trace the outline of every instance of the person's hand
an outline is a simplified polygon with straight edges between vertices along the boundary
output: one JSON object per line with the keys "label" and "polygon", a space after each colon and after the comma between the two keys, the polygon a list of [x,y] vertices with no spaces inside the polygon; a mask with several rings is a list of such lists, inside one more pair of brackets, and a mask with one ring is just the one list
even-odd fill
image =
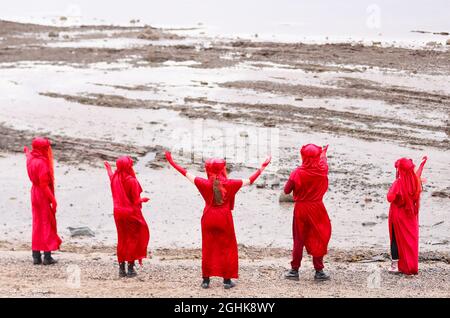
{"label": "person's hand", "polygon": [[25,154],[26,152],[26,154],[30,152],[28,147],[26,146],[24,146],[23,150]]}
{"label": "person's hand", "polygon": [[269,156],[262,164],[262,166],[261,166],[263,169],[267,167],[271,161],[271,158],[273,157]]}
{"label": "person's hand", "polygon": [[173,162],[173,160],[170,152],[168,151],[166,151],[165,154],[166,159],[170,162]]}
{"label": "person's hand", "polygon": [[146,202],[150,201],[151,200],[147,197],[143,197],[142,199],[141,197],[141,202],[145,203]]}
{"label": "person's hand", "polygon": [[425,161],[425,163],[428,159],[427,155],[426,157],[425,155],[422,159],[422,161]]}
{"label": "person's hand", "polygon": [[54,214],[56,214],[57,208],[57,204],[56,200],[53,200],[51,203],[51,209]]}
{"label": "person's hand", "polygon": [[108,161],[104,161],[104,165],[107,170],[110,170],[111,168],[111,166]]}
{"label": "person's hand", "polygon": [[329,145],[325,145],[324,147],[323,145],[323,151],[325,151],[325,153],[328,149]]}

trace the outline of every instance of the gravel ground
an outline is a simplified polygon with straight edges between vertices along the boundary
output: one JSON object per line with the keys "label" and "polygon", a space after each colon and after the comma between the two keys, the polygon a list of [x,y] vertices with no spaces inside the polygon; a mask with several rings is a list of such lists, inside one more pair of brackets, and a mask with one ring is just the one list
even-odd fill
{"label": "gravel ground", "polygon": [[[200,259],[165,257],[159,256],[145,261],[136,278],[119,278],[114,255],[109,253],[91,253],[85,254],[57,253],[55,257],[59,258],[59,263],[51,266],[36,266],[31,264],[30,253],[25,251],[1,251],[0,256],[0,274],[2,278],[0,297],[301,297],[450,297],[449,264],[444,262],[421,262],[419,275],[411,277],[389,274],[386,270],[390,264],[386,261],[371,263],[348,263],[332,261],[326,262],[326,268],[332,278],[330,281],[317,283],[313,279],[313,271],[310,259],[306,260],[300,274],[300,281],[296,282],[282,279],[289,259],[276,257],[267,257],[258,260],[242,259],[240,265],[240,277],[235,288],[231,290],[223,290],[220,278],[213,279],[209,290],[200,289]],[[179,254],[172,251],[168,252],[172,255]]]}

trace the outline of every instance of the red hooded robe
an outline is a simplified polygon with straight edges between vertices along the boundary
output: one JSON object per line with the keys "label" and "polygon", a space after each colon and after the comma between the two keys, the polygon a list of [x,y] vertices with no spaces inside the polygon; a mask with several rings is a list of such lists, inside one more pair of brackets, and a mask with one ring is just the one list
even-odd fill
{"label": "red hooded robe", "polygon": [[[302,161],[302,165],[293,171],[285,187],[285,194],[289,194],[292,190],[295,203],[293,222],[293,238],[294,242],[293,259],[298,259],[302,252],[303,246],[306,248],[307,252],[318,260],[317,264],[315,263],[316,270],[320,270],[323,266],[321,259],[327,252],[327,248],[331,235],[331,223],[324,205],[322,199],[328,188],[328,166],[326,156],[321,147],[311,144],[302,147],[301,151]],[[299,267],[299,260],[297,266],[292,267]]]}
{"label": "red hooded robe", "polygon": [[31,193],[32,213],[33,224],[32,227],[32,250],[49,252],[58,250],[62,242],[57,233],[57,226],[55,213],[51,207],[51,201],[46,192],[47,186],[54,197],[54,183],[53,160],[50,141],[44,138],[37,137],[32,142],[32,151],[26,153],[27,157],[27,170],[29,178],[32,183]]}
{"label": "red hooded robe", "polygon": [[147,258],[147,248],[150,236],[148,226],[142,214],[142,204],[140,200],[140,196],[142,189],[136,177],[132,166],[133,162],[131,158],[125,156],[117,159],[116,164],[117,169],[111,179],[111,187],[114,206],[114,217],[117,229],[118,238],[117,253],[118,262],[133,262],[137,260],[141,263],[143,258]]}
{"label": "red hooded robe", "polygon": [[203,277],[207,277],[216,276],[226,278],[238,278],[238,250],[232,214],[236,194],[242,186],[242,180],[230,179],[227,178],[225,161],[221,159],[211,159],[206,162],[205,169],[209,179],[195,177],[195,184],[205,201],[205,205],[201,221],[202,235],[202,273]]}
{"label": "red hooded robe", "polygon": [[415,166],[411,159],[401,158],[395,164],[397,171],[397,178],[390,188],[387,197],[388,201],[391,203],[389,214],[389,229],[390,239],[392,243],[392,231],[394,230],[399,255],[398,266],[400,272],[410,275],[418,273],[419,226],[418,221],[418,216],[420,201],[421,186],[420,175],[414,171]]}

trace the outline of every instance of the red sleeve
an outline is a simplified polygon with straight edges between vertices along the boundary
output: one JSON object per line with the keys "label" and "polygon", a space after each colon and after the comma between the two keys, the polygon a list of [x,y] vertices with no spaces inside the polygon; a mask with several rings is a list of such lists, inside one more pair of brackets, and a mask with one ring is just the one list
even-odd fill
{"label": "red sleeve", "polygon": [[129,178],[126,178],[126,184],[127,188],[126,191],[129,198],[133,205],[139,204],[140,205],[141,204],[140,199],[140,195],[142,191],[141,187],[139,183],[136,178],[131,177],[127,177]]}
{"label": "red sleeve", "polygon": [[227,191],[229,191],[234,195],[239,191],[243,184],[243,181],[240,179],[230,179],[229,178],[228,183]]}
{"label": "red sleeve", "polygon": [[206,179],[199,177],[195,177],[194,182],[194,183],[201,194],[203,195],[206,191],[208,187],[209,181]]}
{"label": "red sleeve", "polygon": [[41,160],[39,160],[39,162],[37,166],[38,175],[39,183],[41,186],[45,186],[49,184],[50,184],[51,180],[50,179],[50,172],[48,167],[46,163]]}
{"label": "red sleeve", "polygon": [[284,193],[287,194],[291,193],[293,191],[295,183],[290,179],[288,179],[285,185],[284,189]]}
{"label": "red sleeve", "polygon": [[285,185],[284,189],[284,193],[287,194],[291,193],[294,189],[295,185],[295,181],[294,180],[296,175],[296,171],[298,170],[293,170],[288,180]]}
{"label": "red sleeve", "polygon": [[397,182],[396,180],[391,186],[388,192],[387,197],[388,202],[393,202],[396,198],[398,193],[398,189]]}

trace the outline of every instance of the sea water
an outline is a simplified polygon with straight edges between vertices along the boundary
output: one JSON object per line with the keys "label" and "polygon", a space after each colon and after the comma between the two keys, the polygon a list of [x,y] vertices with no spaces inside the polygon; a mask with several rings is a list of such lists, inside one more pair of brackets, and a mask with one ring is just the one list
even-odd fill
{"label": "sea water", "polygon": [[[150,25],[160,27],[177,27],[190,28],[191,35],[204,35],[218,37],[236,37],[288,42],[295,41],[316,42],[376,41],[398,45],[422,45],[432,41],[444,44],[450,37],[444,33],[450,32],[450,1],[446,0],[423,1],[417,0],[345,0],[341,1],[329,0],[228,0],[224,1],[204,0],[134,0],[122,1],[96,0],[43,0],[39,1],[17,0],[13,2],[5,1],[0,2],[0,19],[58,25],[104,24],[125,25]],[[420,33],[411,31],[426,31],[431,33]]]}

